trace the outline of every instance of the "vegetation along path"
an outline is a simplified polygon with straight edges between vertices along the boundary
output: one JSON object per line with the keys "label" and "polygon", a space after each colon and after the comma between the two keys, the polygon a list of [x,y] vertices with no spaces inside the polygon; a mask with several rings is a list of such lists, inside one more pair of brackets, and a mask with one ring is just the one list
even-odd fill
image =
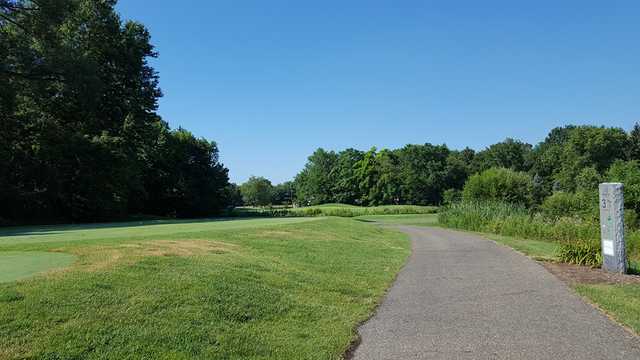
{"label": "vegetation along path", "polygon": [[411,236],[413,244],[413,254],[378,310],[377,314],[360,328],[361,343],[354,352],[353,359],[606,359],[640,359],[640,340],[610,320],[601,312],[584,302],[561,282],[534,261],[507,248],[483,239],[476,235],[436,228],[422,228],[403,226],[399,228]]}

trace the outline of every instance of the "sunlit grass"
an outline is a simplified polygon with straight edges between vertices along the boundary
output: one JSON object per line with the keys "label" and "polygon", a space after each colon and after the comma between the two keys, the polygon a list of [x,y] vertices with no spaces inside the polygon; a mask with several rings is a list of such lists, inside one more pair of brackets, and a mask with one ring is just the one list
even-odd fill
{"label": "sunlit grass", "polygon": [[352,341],[356,325],[368,317],[410,253],[408,237],[397,232],[350,219],[322,218],[315,221],[297,221],[280,224],[269,219],[257,221],[242,220],[217,225],[191,224],[199,229],[182,228],[183,224],[171,224],[153,231],[136,226],[120,226],[112,228],[118,235],[111,234],[107,229],[60,229],[37,235],[33,233],[0,238],[0,253],[7,249],[27,251],[36,248],[42,251],[52,250],[75,255],[78,259],[67,268],[20,281],[0,284],[0,359],[33,358],[90,358],[113,359],[132,358],[213,359],[324,359],[339,358]]}

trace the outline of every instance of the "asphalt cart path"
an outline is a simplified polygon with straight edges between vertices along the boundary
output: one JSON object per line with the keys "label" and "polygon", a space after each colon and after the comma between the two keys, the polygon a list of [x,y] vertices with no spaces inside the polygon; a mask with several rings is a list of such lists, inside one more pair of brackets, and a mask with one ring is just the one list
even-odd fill
{"label": "asphalt cart path", "polygon": [[352,358],[365,360],[386,359],[640,359],[640,340],[592,306],[586,303],[563,283],[534,261],[510,249],[476,235],[443,229],[403,226],[399,228],[411,236],[413,253],[374,316],[359,328],[361,343],[354,351]]}

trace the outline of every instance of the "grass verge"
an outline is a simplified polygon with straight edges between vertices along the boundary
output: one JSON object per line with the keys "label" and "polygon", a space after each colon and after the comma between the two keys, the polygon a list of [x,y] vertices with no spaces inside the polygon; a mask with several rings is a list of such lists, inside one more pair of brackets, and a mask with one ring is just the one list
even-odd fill
{"label": "grass verge", "polygon": [[640,285],[635,284],[619,285],[609,285],[603,284],[591,285],[581,284],[575,286],[576,291],[583,296],[587,298],[619,322],[633,330],[636,334],[640,334]]}
{"label": "grass verge", "polygon": [[142,226],[118,226],[114,235],[107,228],[30,230],[0,238],[0,251],[55,251],[76,255],[77,259],[68,269],[15,282],[0,284],[0,359],[36,358],[40,359],[83,358],[117,359],[126,358],[217,359],[337,359],[342,355],[355,335],[355,326],[368,317],[410,253],[409,241],[405,235],[349,219],[323,218],[316,221],[275,222],[271,219],[243,220],[205,225],[196,221],[194,230],[184,224],[166,224],[160,229],[149,230]]}

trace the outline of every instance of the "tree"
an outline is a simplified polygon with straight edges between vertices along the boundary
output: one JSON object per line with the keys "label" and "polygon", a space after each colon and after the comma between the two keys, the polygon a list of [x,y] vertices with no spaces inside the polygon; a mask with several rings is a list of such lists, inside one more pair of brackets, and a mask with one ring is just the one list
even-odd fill
{"label": "tree", "polygon": [[490,146],[486,149],[476,154],[473,160],[473,166],[475,171],[482,171],[494,167],[508,168],[517,171],[528,171],[530,168],[529,160],[532,149],[532,145],[510,138],[508,138],[502,142],[497,143]]}
{"label": "tree", "polygon": [[158,215],[210,215],[224,206],[221,191],[227,184],[226,169],[217,161],[217,145],[180,131],[172,132],[156,113],[160,92],[157,73],[147,62],[157,56],[150,42],[150,34],[142,24],[121,20],[114,8],[116,0],[62,0],[16,1],[0,0],[0,161],[0,217],[16,222],[31,221],[93,221],[123,218],[132,213],[147,212]]}
{"label": "tree", "polygon": [[629,145],[629,139],[627,135],[622,129],[591,126],[568,126],[566,127],[553,129],[545,141],[537,146],[532,153],[532,168],[530,172],[542,178],[549,193],[555,184],[556,189],[571,192],[575,191],[577,186],[576,181],[582,170],[592,166],[598,174],[603,174],[615,160],[625,160]]}
{"label": "tree", "polygon": [[290,205],[294,202],[295,196],[295,186],[293,182],[289,181],[273,186],[272,197],[272,204],[281,205]]}
{"label": "tree", "polygon": [[624,199],[626,208],[633,209],[640,214],[640,160],[625,161],[617,160],[607,172],[605,176],[607,181],[624,183]]}
{"label": "tree", "polygon": [[335,172],[338,155],[333,151],[329,151],[319,148],[309,157],[307,163],[302,171],[296,176],[295,181],[296,192],[299,203],[306,205],[310,205],[326,203],[335,201],[335,197],[333,191],[336,180]]}
{"label": "tree", "polygon": [[393,151],[386,149],[382,149],[376,156],[375,163],[377,167],[377,181],[373,192],[370,191],[368,196],[374,199],[378,199],[381,204],[399,204],[405,201],[402,196],[402,180],[399,173],[400,167],[400,160],[398,156],[398,151]]}
{"label": "tree", "polygon": [[265,206],[270,205],[272,201],[273,187],[270,181],[263,177],[258,177],[252,176],[249,180],[240,186],[240,191],[242,195],[243,201],[245,204],[253,206]]}
{"label": "tree", "polygon": [[360,192],[360,188],[356,166],[362,160],[365,155],[362,151],[349,148],[338,153],[333,172],[335,182],[331,194],[332,192],[333,201],[346,204],[355,204],[362,196]]}
{"label": "tree", "polygon": [[225,187],[224,190],[226,201],[229,207],[238,207],[244,205],[241,192],[239,187],[236,183],[231,183]]}
{"label": "tree", "polygon": [[428,143],[423,145],[407,145],[399,151],[400,168],[399,175],[402,180],[402,197],[407,203],[421,205],[431,205],[441,203],[444,190],[449,188],[446,183],[447,171],[447,159],[450,153],[449,149],[444,145],[433,145]]}
{"label": "tree", "polygon": [[629,144],[627,152],[627,158],[630,160],[640,160],[640,124],[636,123],[632,129],[629,134]]}

